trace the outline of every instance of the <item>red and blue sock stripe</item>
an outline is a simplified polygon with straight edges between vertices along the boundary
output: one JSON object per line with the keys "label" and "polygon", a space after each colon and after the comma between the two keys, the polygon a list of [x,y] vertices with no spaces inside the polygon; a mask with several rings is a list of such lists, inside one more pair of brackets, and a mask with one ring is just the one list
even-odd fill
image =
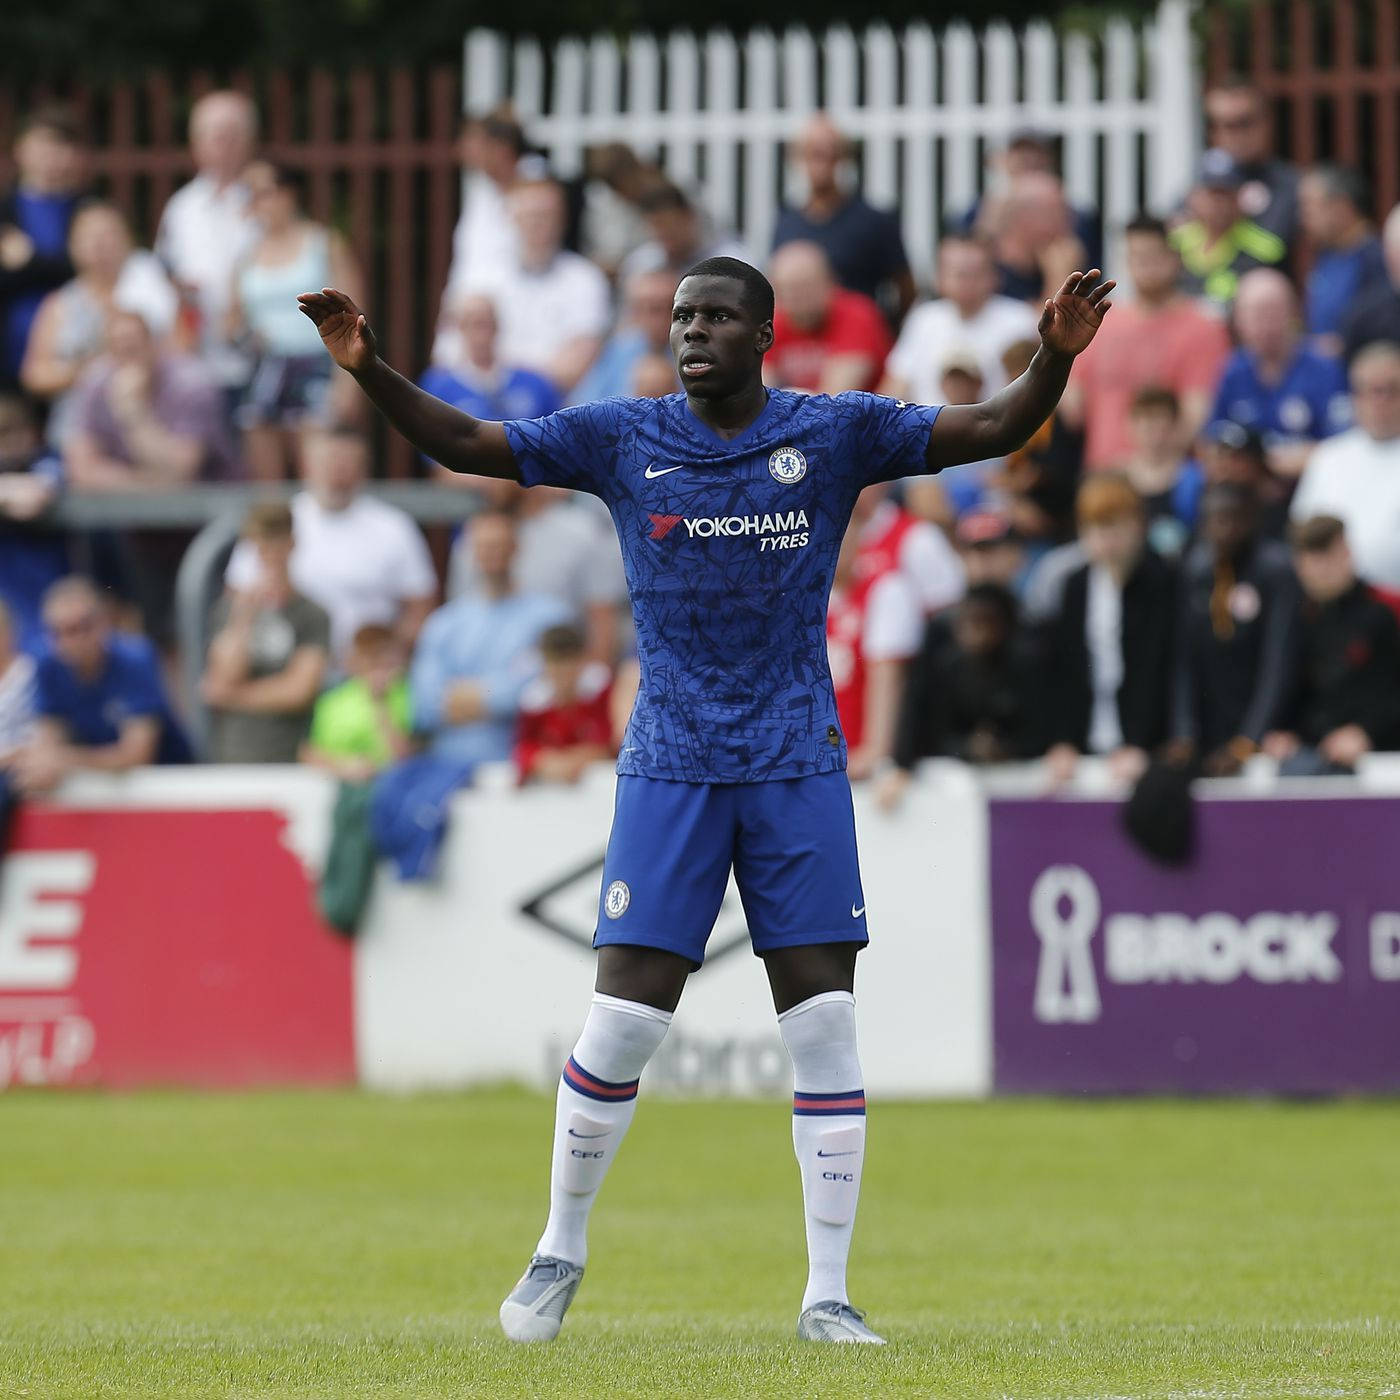
{"label": "red and blue sock stripe", "polygon": [[799,1116],[866,1116],[866,1102],[863,1088],[841,1093],[810,1093],[794,1092],[793,1113]]}
{"label": "red and blue sock stripe", "polygon": [[563,1070],[563,1080],[570,1088],[587,1097],[602,1102],[623,1102],[635,1099],[638,1091],[639,1080],[617,1083],[601,1080],[581,1068],[571,1054]]}

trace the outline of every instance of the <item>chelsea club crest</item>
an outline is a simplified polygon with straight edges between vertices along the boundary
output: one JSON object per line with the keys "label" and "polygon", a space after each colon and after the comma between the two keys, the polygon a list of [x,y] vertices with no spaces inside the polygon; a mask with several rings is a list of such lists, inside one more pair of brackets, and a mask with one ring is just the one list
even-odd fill
{"label": "chelsea club crest", "polygon": [[630,903],[630,890],[627,884],[621,880],[615,880],[608,887],[604,901],[604,912],[609,919],[617,920],[625,912]]}
{"label": "chelsea club crest", "polygon": [[806,474],[807,464],[804,455],[794,447],[786,446],[776,450],[771,454],[768,465],[771,476],[777,481],[784,484],[793,484],[801,480]]}

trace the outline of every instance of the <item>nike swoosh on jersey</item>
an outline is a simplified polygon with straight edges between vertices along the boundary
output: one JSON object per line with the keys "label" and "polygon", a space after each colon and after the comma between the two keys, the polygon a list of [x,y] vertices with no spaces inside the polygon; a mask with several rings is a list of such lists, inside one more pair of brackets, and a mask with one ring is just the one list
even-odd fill
{"label": "nike swoosh on jersey", "polygon": [[601,1133],[587,1134],[577,1132],[571,1128],[567,1130],[569,1136],[582,1139],[594,1139],[607,1136],[609,1130]]}
{"label": "nike swoosh on jersey", "polygon": [[853,1150],[837,1152],[828,1152],[818,1149],[817,1154],[818,1158],[829,1158],[850,1155],[856,1155],[857,1150]]}
{"label": "nike swoosh on jersey", "polygon": [[655,479],[684,468],[684,464],[670,467],[659,470],[654,470],[655,464],[650,464],[645,471],[645,477],[648,479]]}
{"label": "nike swoosh on jersey", "polygon": [[862,905],[858,909],[853,903],[851,913],[852,918],[858,918],[865,913],[866,906]]}

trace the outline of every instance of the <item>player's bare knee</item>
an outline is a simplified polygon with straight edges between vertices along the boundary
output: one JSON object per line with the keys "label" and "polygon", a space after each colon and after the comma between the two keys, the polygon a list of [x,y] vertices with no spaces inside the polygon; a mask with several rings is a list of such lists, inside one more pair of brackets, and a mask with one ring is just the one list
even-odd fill
{"label": "player's bare knee", "polygon": [[815,996],[832,991],[853,992],[856,956],[861,945],[854,943],[824,943],[768,950],[763,956],[776,1011],[780,1014]]}
{"label": "player's bare knee", "polygon": [[633,945],[613,944],[599,948],[595,990],[600,993],[671,1012],[678,1004],[692,965],[689,959],[669,951]]}

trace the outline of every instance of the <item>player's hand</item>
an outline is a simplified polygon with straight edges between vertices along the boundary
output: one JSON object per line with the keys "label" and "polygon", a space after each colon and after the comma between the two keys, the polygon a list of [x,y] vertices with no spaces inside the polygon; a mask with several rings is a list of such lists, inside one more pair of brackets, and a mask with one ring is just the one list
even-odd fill
{"label": "player's hand", "polygon": [[1073,272],[1065,280],[1058,293],[1046,302],[1038,328],[1043,343],[1047,349],[1060,354],[1076,355],[1087,347],[1112,304],[1107,298],[1116,286],[1115,280],[1100,281],[1103,275],[1100,269],[1094,268],[1085,273]]}
{"label": "player's hand", "polygon": [[324,288],[318,293],[305,293],[298,296],[299,309],[315,324],[329,354],[338,365],[353,374],[368,369],[376,358],[376,340],[366,318],[349,296],[335,289]]}

